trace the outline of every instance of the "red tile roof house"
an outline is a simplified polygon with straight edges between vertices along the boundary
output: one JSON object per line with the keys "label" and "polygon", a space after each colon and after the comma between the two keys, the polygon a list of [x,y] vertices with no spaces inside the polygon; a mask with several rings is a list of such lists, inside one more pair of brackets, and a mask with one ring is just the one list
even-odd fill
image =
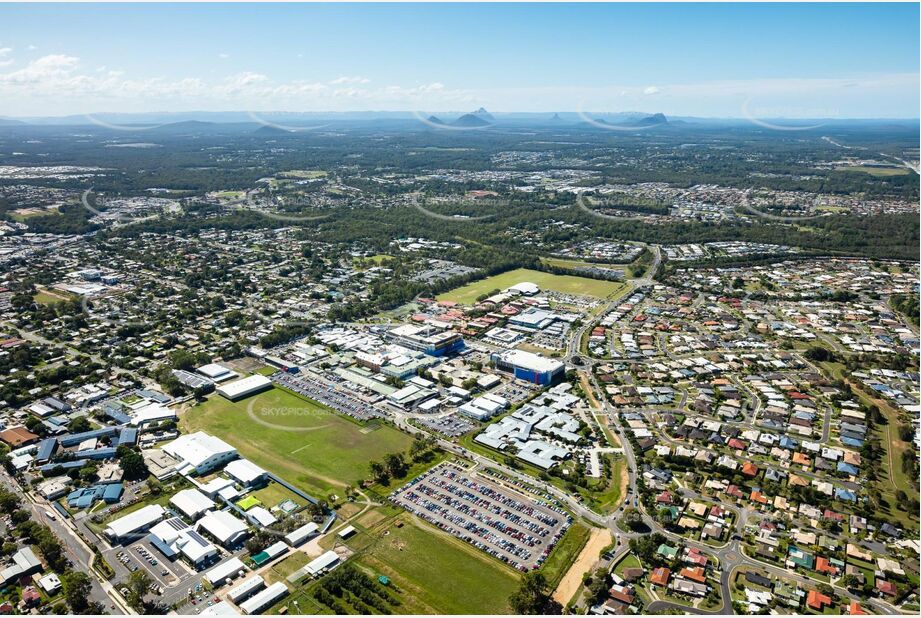
{"label": "red tile roof house", "polygon": [[757,476],[759,471],[757,467],[753,463],[749,462],[745,462],[743,465],[741,470],[744,475],[749,477],[753,477]]}
{"label": "red tile roof house", "polygon": [[653,570],[649,578],[650,584],[665,587],[667,587],[670,576],[670,569],[663,567],[659,567]]}
{"label": "red tile roof house", "polygon": [[843,514],[837,513],[827,509],[824,512],[824,519],[831,521],[840,522],[844,521],[845,517]]}
{"label": "red tile roof house", "polygon": [[820,556],[817,557],[815,569],[817,572],[830,575],[838,575],[838,568],[832,565],[827,558]]}
{"label": "red tile roof house", "polygon": [[621,586],[614,586],[609,591],[609,596],[614,599],[623,603],[629,606],[634,602],[634,594],[628,589],[624,588]]}
{"label": "red tile roof house", "polygon": [[881,579],[876,579],[876,586],[877,590],[883,594],[890,596],[896,596],[897,590],[895,584],[889,581]]}
{"label": "red tile roof house", "polygon": [[26,607],[32,607],[38,605],[41,600],[41,596],[34,586],[28,586],[22,590],[22,604]]}
{"label": "red tile roof house", "polygon": [[745,494],[740,490],[738,486],[734,485],[730,485],[726,488],[725,493],[735,498],[744,498]]}
{"label": "red tile roof house", "polygon": [[851,601],[847,611],[851,615],[868,615],[866,611],[864,611],[860,604],[855,601]]}
{"label": "red tile roof house", "polygon": [[707,565],[708,559],[706,555],[696,548],[686,548],[683,558],[685,562],[703,567]]}
{"label": "red tile roof house", "polygon": [[656,502],[660,504],[672,504],[672,497],[668,491],[664,491],[656,497]]}
{"label": "red tile roof house", "polygon": [[679,574],[682,577],[700,583],[706,583],[706,576],[704,568],[699,566],[691,568],[688,567],[682,568]]}
{"label": "red tile roof house", "polygon": [[11,447],[16,448],[30,444],[38,440],[39,436],[33,433],[23,426],[16,426],[0,432],[0,439]]}
{"label": "red tile roof house", "polygon": [[832,604],[832,599],[827,595],[820,593],[816,590],[809,590],[807,597],[807,606],[812,609],[818,611],[823,611],[824,607]]}

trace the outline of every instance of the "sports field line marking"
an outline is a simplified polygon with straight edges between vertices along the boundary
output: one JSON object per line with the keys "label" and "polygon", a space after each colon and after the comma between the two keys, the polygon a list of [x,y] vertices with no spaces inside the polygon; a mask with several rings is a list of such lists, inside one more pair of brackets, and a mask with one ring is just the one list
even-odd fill
{"label": "sports field line marking", "polygon": [[304,449],[312,445],[310,444],[306,444],[292,451],[291,454],[294,454],[299,452]]}

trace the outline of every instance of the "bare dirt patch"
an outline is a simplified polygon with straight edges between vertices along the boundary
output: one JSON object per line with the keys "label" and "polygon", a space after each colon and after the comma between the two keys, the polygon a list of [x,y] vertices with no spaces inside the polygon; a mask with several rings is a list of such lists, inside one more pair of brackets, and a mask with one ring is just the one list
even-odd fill
{"label": "bare dirt patch", "polygon": [[611,543],[612,539],[610,531],[606,528],[595,528],[592,532],[588,541],[568,571],[563,577],[553,594],[553,599],[565,606],[578,591],[582,583],[583,575],[589,571],[599,559],[601,551]]}

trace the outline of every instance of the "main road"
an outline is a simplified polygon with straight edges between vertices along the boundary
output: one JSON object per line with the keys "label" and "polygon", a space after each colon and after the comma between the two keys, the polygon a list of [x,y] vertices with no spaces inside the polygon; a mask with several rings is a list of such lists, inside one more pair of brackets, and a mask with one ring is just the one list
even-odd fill
{"label": "main road", "polygon": [[136,613],[127,605],[111,584],[92,567],[95,557],[95,553],[71,526],[59,516],[49,517],[49,513],[53,513],[53,508],[49,503],[24,492],[17,481],[11,478],[4,468],[0,467],[0,481],[20,499],[21,507],[29,510],[32,515],[32,520],[50,528],[63,546],[65,554],[72,564],[74,569],[90,575],[91,585],[89,600],[97,603],[108,610],[118,610],[125,614],[132,614]]}

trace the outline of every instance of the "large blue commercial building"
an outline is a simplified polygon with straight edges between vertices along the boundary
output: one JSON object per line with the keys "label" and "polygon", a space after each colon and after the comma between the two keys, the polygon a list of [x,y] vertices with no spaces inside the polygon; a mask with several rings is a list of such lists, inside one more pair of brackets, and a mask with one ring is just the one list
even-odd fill
{"label": "large blue commercial building", "polygon": [[497,370],[513,374],[515,378],[535,384],[542,385],[549,385],[560,381],[565,373],[565,364],[557,360],[521,350],[509,350],[501,352],[494,353],[489,357],[495,365]]}

